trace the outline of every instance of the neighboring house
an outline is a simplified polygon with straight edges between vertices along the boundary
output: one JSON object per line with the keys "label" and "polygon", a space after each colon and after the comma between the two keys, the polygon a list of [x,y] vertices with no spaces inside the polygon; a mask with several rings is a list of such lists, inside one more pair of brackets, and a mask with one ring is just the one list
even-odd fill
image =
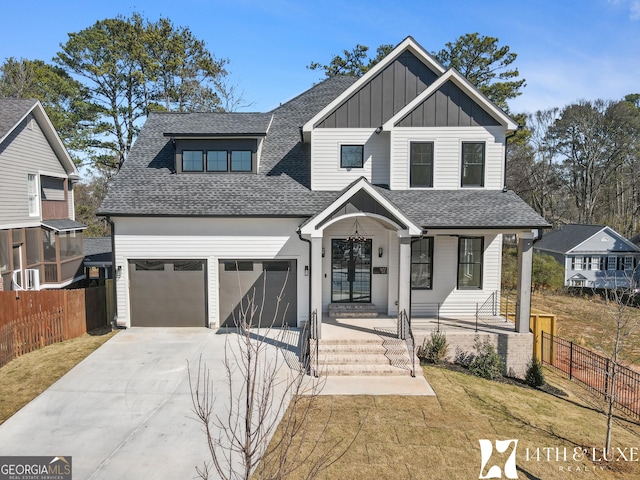
{"label": "neighboring house", "polygon": [[52,125],[39,101],[31,99],[18,99],[0,98],[0,278],[0,290],[60,288],[82,279],[83,241],[82,232],[85,226],[75,221],[74,212],[73,183],[79,179],[78,171]]}
{"label": "neighboring house", "polygon": [[410,37],[361,78],[339,77],[328,79],[268,113],[150,113],[125,164],[111,186],[99,212],[113,223],[118,320],[120,326],[219,326],[232,324],[241,299],[255,292],[264,323],[276,320],[296,327],[315,314],[321,319],[334,304],[362,305],[388,316],[439,306],[441,315],[467,314],[500,290],[502,234],[517,234],[522,255],[517,331],[528,332],[533,231],[549,225],[513,192],[504,190],[506,141],[519,125],[484,97],[459,72],[446,70]]}
{"label": "neighboring house", "polygon": [[105,236],[94,238],[84,238],[84,245],[85,255],[83,263],[85,270],[86,279],[92,282],[100,283],[107,279],[113,278],[112,267],[112,236]]}
{"label": "neighboring house", "polygon": [[536,252],[551,255],[565,268],[565,286],[597,288],[637,288],[640,279],[637,268],[640,258],[640,247],[625,238],[610,227],[597,225],[570,224],[563,226],[548,233],[533,247]]}

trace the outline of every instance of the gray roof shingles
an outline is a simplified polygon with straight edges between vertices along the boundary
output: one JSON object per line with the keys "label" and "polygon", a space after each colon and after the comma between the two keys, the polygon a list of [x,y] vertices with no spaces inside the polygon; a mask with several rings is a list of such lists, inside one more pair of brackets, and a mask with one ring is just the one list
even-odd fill
{"label": "gray roof shingles", "polygon": [[[311,217],[330,204],[340,192],[310,190],[310,147],[301,141],[299,128],[355,81],[354,77],[334,77],[316,85],[307,91],[266,114],[158,114],[150,114],[128,158],[112,184],[100,210],[100,215],[123,216],[272,216]],[[378,190],[415,222],[427,228],[468,227],[473,228],[492,227],[537,228],[549,225],[514,193],[488,190],[428,190],[398,191],[378,186]],[[240,132],[255,129],[258,123],[268,118],[271,123],[263,145],[258,174],[225,174],[203,173],[175,174],[173,146],[166,133],[196,133],[197,119],[209,116],[216,117],[212,122]],[[244,116],[254,124],[243,128],[235,122]],[[199,133],[214,133],[202,128]],[[229,120],[223,120],[225,115],[229,115]]]}
{"label": "gray roof shingles", "polygon": [[547,233],[535,244],[535,249],[561,253],[565,253],[588,239],[606,227],[602,225],[574,224],[568,224]]}
{"label": "gray roof shingles", "polygon": [[37,100],[33,99],[0,98],[0,138],[2,138],[13,129],[22,117],[33,107]]}
{"label": "gray roof shingles", "polygon": [[165,136],[196,135],[207,135],[211,134],[222,135],[257,135],[261,136],[266,135],[272,116],[271,113],[212,113],[169,113],[164,115],[171,115],[171,131],[164,132]]}

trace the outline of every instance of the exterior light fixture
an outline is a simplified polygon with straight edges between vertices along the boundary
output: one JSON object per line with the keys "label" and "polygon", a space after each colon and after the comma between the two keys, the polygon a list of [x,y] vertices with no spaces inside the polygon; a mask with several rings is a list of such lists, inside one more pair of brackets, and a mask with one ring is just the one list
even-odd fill
{"label": "exterior light fixture", "polygon": [[325,247],[322,247],[321,251],[322,257],[325,257]]}
{"label": "exterior light fixture", "polygon": [[383,256],[383,247],[379,247],[378,250],[378,256],[381,257]]}
{"label": "exterior light fixture", "polygon": [[304,270],[304,274],[305,276],[309,276],[309,266],[307,265],[305,265]]}

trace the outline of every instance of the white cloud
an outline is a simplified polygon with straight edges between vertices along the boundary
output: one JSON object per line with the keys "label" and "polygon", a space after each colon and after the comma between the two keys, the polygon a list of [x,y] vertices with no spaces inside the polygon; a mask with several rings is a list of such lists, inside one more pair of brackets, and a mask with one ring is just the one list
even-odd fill
{"label": "white cloud", "polygon": [[624,6],[628,5],[630,13],[630,20],[640,20],[640,0],[608,0],[611,4]]}

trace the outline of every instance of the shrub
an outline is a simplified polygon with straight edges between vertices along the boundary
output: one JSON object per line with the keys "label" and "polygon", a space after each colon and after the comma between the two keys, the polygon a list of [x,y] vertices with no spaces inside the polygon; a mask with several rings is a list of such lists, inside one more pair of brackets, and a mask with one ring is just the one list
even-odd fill
{"label": "shrub", "polygon": [[422,345],[418,349],[417,354],[420,360],[435,364],[439,363],[445,359],[448,351],[448,344],[446,340],[446,336],[443,332],[437,331],[432,331],[429,339],[425,338]]}
{"label": "shrub", "polygon": [[481,342],[477,335],[474,342],[474,347],[476,352],[468,367],[470,372],[477,376],[488,379],[495,379],[502,376],[505,366],[504,362],[492,344],[486,338]]}
{"label": "shrub", "polygon": [[534,357],[533,357],[529,363],[526,371],[525,380],[526,384],[532,387],[538,387],[543,385],[546,383],[545,381],[541,363]]}

